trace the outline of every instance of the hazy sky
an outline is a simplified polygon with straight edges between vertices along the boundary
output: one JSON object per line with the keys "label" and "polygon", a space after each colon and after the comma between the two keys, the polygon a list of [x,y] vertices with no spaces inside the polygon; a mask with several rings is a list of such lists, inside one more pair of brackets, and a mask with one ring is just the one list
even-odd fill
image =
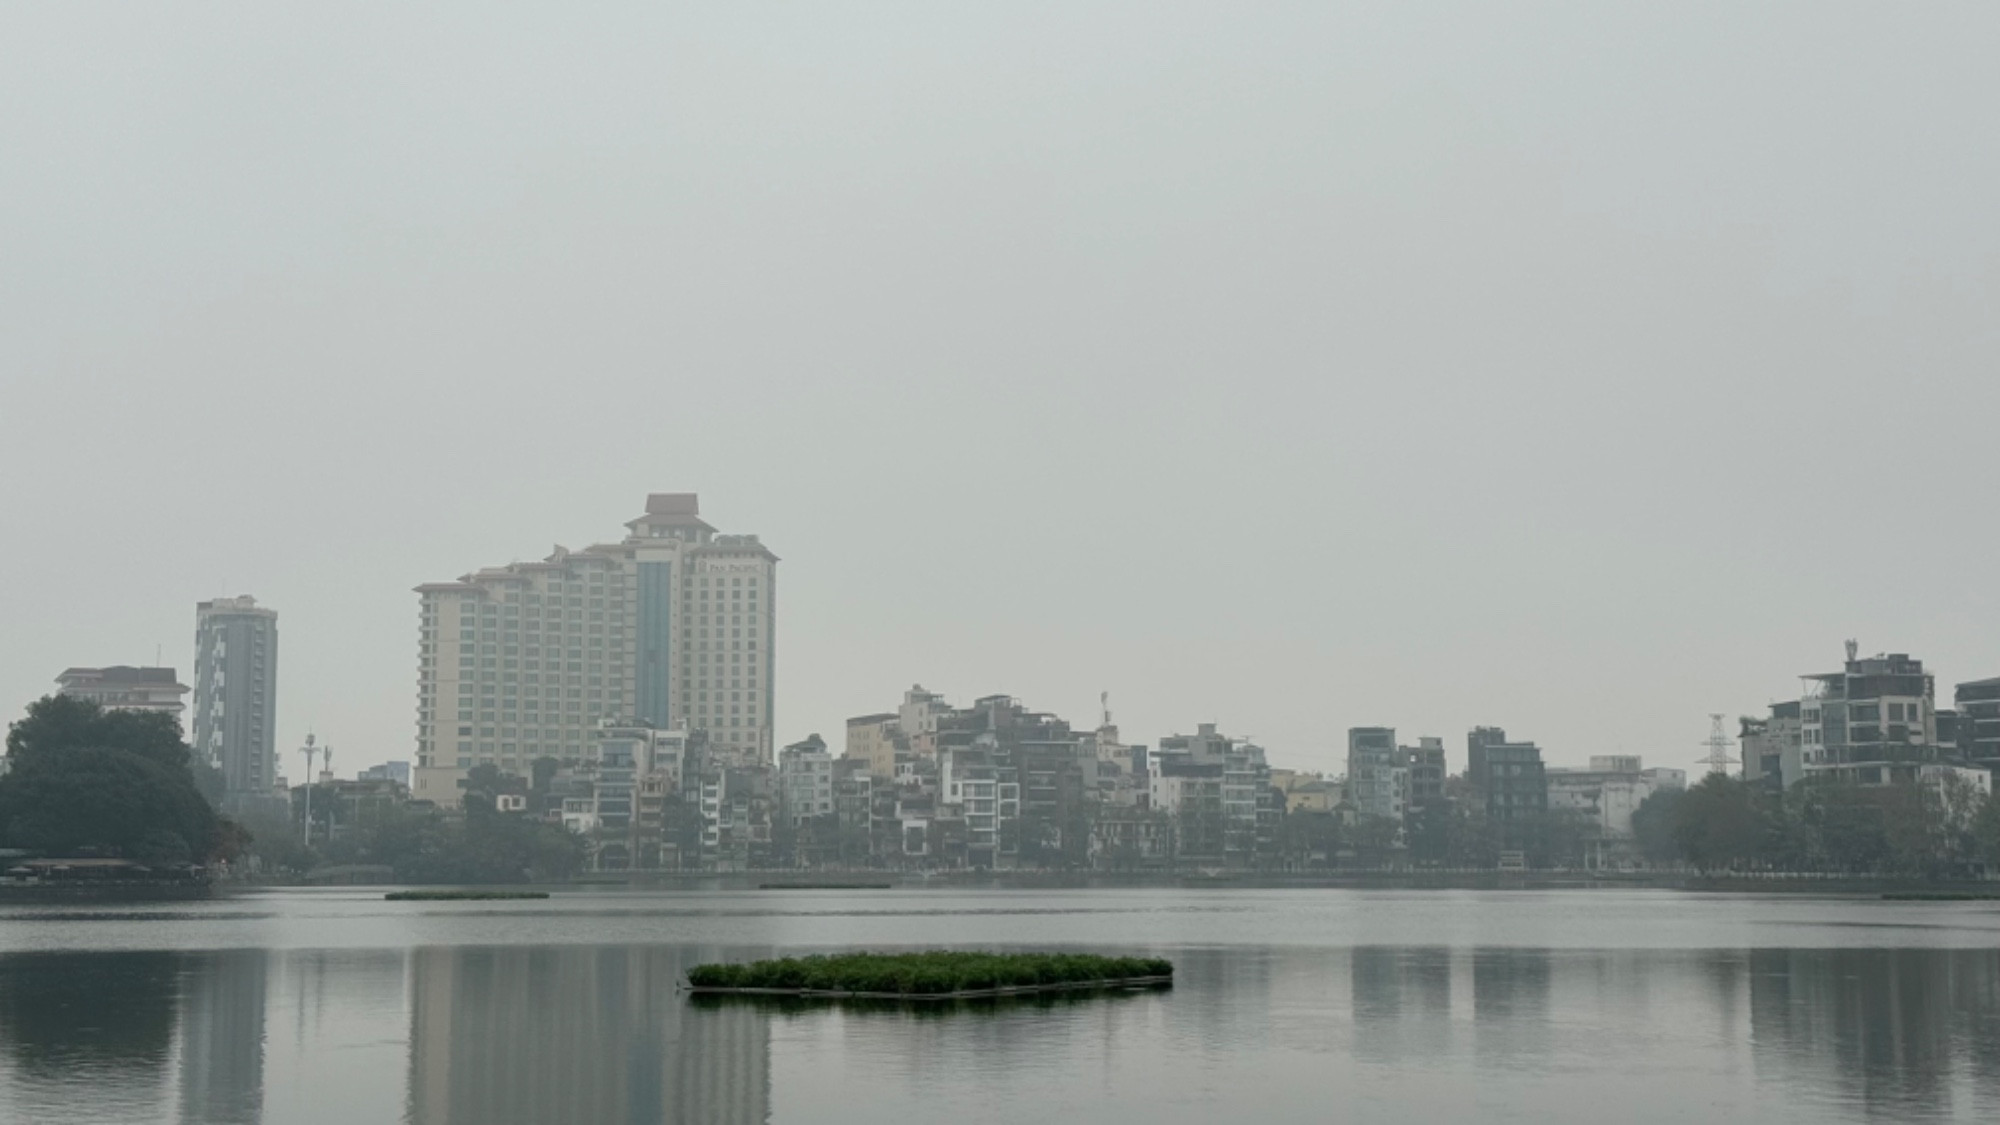
{"label": "hazy sky", "polygon": [[13,713],[69,666],[164,660],[190,674],[196,600],[249,592],[281,612],[280,746],[314,729],[353,768],[413,754],[418,583],[617,536],[650,491],[697,491],[718,528],[759,533],[780,556],[778,737],[782,743],[892,705],[913,681],[961,700],[1003,691],[1089,726],[1102,689],[1131,741],[1211,722],[1263,741],[1279,765],[1338,769],[1351,724],[1445,736],[1456,772],[1470,725],[1501,724],[1565,764],[1613,750],[1691,766],[1712,711],[1753,712],[1839,660],[1841,640],[1924,657],[1943,684],[2000,674],[2000,127],[2000,4],[1127,4],[961,5],[7,4],[0,17],[0,702]]}

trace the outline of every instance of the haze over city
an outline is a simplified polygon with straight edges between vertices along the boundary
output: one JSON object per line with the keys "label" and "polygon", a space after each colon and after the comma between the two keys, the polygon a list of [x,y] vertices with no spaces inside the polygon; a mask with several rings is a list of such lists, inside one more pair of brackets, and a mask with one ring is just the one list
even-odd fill
{"label": "haze over city", "polygon": [[1145,742],[1217,721],[1293,768],[1338,770],[1348,726],[1379,724],[1459,742],[1472,725],[1499,723],[1566,764],[1617,751],[1691,765],[1712,712],[1751,715],[1841,659],[1841,642],[1920,655],[1945,683],[1997,675],[1991,573],[1996,276],[1995,10],[1815,5],[1266,10],[1138,5],[974,11],[911,5],[771,10],[623,11],[13,7],[0,16],[0,224],[0,525],[10,529],[0,690],[27,701],[71,665],[192,663],[195,601],[250,592],[283,615],[283,765],[309,729],[342,749],[341,772],[413,752],[418,584],[613,537],[649,492],[696,491],[717,527],[757,533],[782,558],[775,712],[779,745],[893,704],[913,682],[963,700],[1000,691],[1083,722],[1106,690],[1126,737]]}

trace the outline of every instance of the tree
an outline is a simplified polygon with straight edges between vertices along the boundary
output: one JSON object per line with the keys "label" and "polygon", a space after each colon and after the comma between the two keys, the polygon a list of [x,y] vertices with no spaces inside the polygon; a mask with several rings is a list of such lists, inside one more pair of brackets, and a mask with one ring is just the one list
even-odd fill
{"label": "tree", "polygon": [[104,710],[95,703],[64,696],[49,696],[30,704],[26,717],[10,726],[7,742],[9,771],[0,781],[0,837],[13,845],[58,855],[94,850],[157,862],[213,859],[229,855],[245,836],[218,815],[197,788],[189,765],[192,755],[173,716],[158,713]]}
{"label": "tree", "polygon": [[1679,806],[1686,792],[1679,789],[1663,789],[1652,792],[1633,813],[1633,834],[1640,853],[1649,864],[1660,865],[1678,863],[1683,858],[1676,832],[1679,816]]}
{"label": "tree", "polygon": [[1350,840],[1362,864],[1368,866],[1381,866],[1387,864],[1394,854],[1401,826],[1392,818],[1363,815],[1358,817],[1353,827]]}
{"label": "tree", "polygon": [[1335,861],[1343,841],[1342,823],[1332,812],[1315,810],[1288,813],[1281,822],[1279,830],[1281,852],[1288,866],[1296,868],[1330,868]]}
{"label": "tree", "polygon": [[1976,855],[1991,869],[2000,865],[2000,797],[1987,796],[1970,818],[1968,826],[1968,833],[1972,839]]}
{"label": "tree", "polygon": [[55,855],[70,855],[94,849],[130,858],[164,862],[208,858],[220,841],[219,819],[187,779],[177,779],[166,767],[127,751],[82,746],[64,753],[59,759],[14,769],[0,783],[0,821],[11,844]]}
{"label": "tree", "polygon": [[1688,790],[1678,809],[1674,835],[1683,853],[1702,873],[1751,865],[1761,858],[1769,824],[1759,793],[1752,786],[1719,773],[1712,774]]}

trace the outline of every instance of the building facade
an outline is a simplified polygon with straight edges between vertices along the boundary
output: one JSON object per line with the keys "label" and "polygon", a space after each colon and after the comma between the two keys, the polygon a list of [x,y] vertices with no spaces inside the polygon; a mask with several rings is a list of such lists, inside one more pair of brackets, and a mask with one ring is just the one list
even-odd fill
{"label": "building facade", "polygon": [[451,582],[420,585],[418,725],[414,797],[456,806],[466,771],[481,763],[524,775],[538,757],[577,762],[599,722],[704,731],[712,754],[743,764],[772,762],[775,664],[776,557],[753,535],[721,535],[700,518],[694,494],[653,494],[623,540],[573,551],[560,547],[542,561],[483,569]]}
{"label": "building facade", "polygon": [[1954,701],[1958,715],[1957,741],[1962,756],[1967,762],[1991,771],[2000,770],[2000,677],[1957,684]]}
{"label": "building facade", "polygon": [[1772,704],[1767,718],[1740,717],[1739,743],[1743,780],[1785,790],[1804,777],[1803,736],[1800,701],[1792,700]]}
{"label": "building facade", "polygon": [[896,713],[879,713],[847,719],[843,757],[863,764],[871,775],[884,779],[894,778],[897,747],[901,739],[899,717]]}
{"label": "building facade", "polygon": [[816,819],[834,814],[834,787],[833,758],[821,736],[814,734],[803,741],[789,745],[779,753],[778,772],[780,813],[792,828],[801,828]]}
{"label": "building facade", "polygon": [[180,683],[175,668],[112,666],[101,668],[68,668],[57,679],[59,695],[92,701],[107,710],[123,710],[167,714],[178,720],[186,709],[183,698],[191,689]]}
{"label": "building facade", "polygon": [[1806,775],[1832,777],[1866,785],[1916,782],[1919,766],[1939,762],[1933,678],[1920,661],[1899,653],[1859,659],[1854,642],[1850,641],[1842,671],[1804,676],[1805,692],[1799,703],[1803,767]]}
{"label": "building facade", "polygon": [[1522,826],[1546,812],[1549,806],[1548,786],[1540,749],[1532,742],[1509,742],[1502,728],[1481,726],[1468,734],[1468,777],[1488,820],[1499,825],[1504,846],[1517,849],[1523,839]]}
{"label": "building facade", "polygon": [[1591,756],[1588,769],[1549,768],[1544,771],[1548,809],[1582,814],[1605,837],[1624,839],[1633,836],[1633,815],[1649,796],[1666,789],[1685,789],[1685,771],[1666,769],[1646,770],[1639,755]]}
{"label": "building facade", "polygon": [[1359,727],[1348,730],[1347,782],[1349,802],[1358,815],[1390,821],[1400,830],[1408,807],[1410,773],[1403,756],[1398,752],[1394,728]]}
{"label": "building facade", "polygon": [[1412,808],[1440,805],[1444,802],[1447,770],[1443,740],[1437,737],[1420,737],[1417,747],[1403,747],[1400,752],[1409,776],[1408,800]]}
{"label": "building facade", "polygon": [[276,746],[277,614],[248,595],[198,602],[193,750],[222,771],[226,805],[268,797],[279,781]]}

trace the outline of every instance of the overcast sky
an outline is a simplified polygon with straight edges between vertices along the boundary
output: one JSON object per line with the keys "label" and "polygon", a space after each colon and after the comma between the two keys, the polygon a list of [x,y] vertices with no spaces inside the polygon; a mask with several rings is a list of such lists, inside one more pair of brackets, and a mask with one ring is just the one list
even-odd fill
{"label": "overcast sky", "polygon": [[1349,725],[1445,736],[1457,772],[1469,726],[1499,723],[1562,765],[1612,751],[1692,767],[1711,712],[1752,713],[1840,659],[1842,639],[1925,658],[1942,684],[2000,674],[2000,291],[2000,4],[1181,4],[958,5],[12,4],[0,9],[0,699],[13,712],[73,665],[166,661],[190,677],[196,600],[249,592],[281,613],[280,747],[317,730],[343,768],[413,757],[418,583],[618,536],[651,491],[694,491],[719,529],[760,534],[780,556],[777,730],[782,743],[894,704],[913,681],[960,701],[1005,692],[1089,727],[1104,689],[1128,740],[1149,742],[1207,720],[1266,744],[1276,764],[1338,770]]}

